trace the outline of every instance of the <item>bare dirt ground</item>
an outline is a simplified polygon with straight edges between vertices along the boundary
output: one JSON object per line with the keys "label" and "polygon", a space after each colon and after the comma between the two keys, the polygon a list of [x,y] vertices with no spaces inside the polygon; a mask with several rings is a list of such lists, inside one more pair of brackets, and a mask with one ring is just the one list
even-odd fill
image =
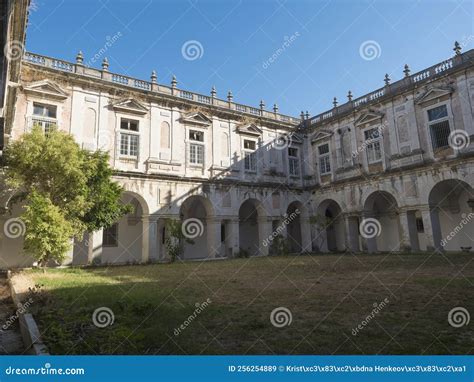
{"label": "bare dirt ground", "polygon": [[18,319],[16,316],[16,309],[11,298],[9,286],[6,279],[2,278],[0,280],[0,355],[22,354],[24,350],[23,344],[19,329]]}

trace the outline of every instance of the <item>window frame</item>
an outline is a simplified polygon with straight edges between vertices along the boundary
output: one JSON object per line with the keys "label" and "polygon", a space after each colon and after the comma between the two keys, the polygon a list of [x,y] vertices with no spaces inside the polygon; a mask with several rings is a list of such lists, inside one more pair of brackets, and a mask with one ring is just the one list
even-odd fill
{"label": "window frame", "polygon": [[[120,223],[116,222],[111,225],[111,226],[104,228],[103,229],[102,242],[102,246],[105,247],[118,247],[119,239],[118,241],[119,233],[119,224]],[[112,238],[111,242],[109,242],[110,237],[111,238]],[[109,230],[113,230],[112,232]]]}
{"label": "window frame", "polygon": [[[119,124],[119,132],[118,153],[121,158],[134,159],[138,160],[140,153],[140,120],[131,119],[126,117],[120,117]],[[136,122],[137,130],[132,130],[128,127],[129,128],[122,128],[122,121]],[[132,153],[132,147],[136,147],[136,153]],[[127,143],[123,146],[124,138],[126,138]],[[132,137],[135,142],[132,146]],[[124,153],[123,151],[124,147],[126,149]]]}
{"label": "window frame", "polygon": [[[244,138],[242,142],[243,159],[244,165],[244,172],[249,173],[257,173],[258,168],[257,163],[257,153],[258,141],[252,139]],[[253,143],[254,149],[250,148],[246,148],[246,142]]]}
{"label": "window frame", "polygon": [[[446,149],[450,147],[449,142],[449,136],[452,130],[451,129],[452,122],[451,121],[450,109],[448,107],[448,103],[444,102],[445,103],[440,103],[436,105],[432,105],[429,107],[425,108],[428,131],[430,137],[431,143],[431,149],[435,152]],[[433,127],[437,125],[444,124],[442,123],[447,123],[449,131],[446,137],[446,145],[440,146],[435,147],[435,137],[433,134]],[[430,114],[429,112],[438,108],[441,108],[444,107],[446,111],[446,115],[442,117],[432,120],[430,120]]]}
{"label": "window frame", "polygon": [[[324,176],[332,174],[332,167],[330,155],[331,149],[330,151],[330,146],[329,142],[325,143],[324,143],[317,145],[318,164],[318,168],[320,176]],[[326,146],[327,146],[328,150],[326,153],[321,154],[320,152],[320,148]],[[322,172],[322,166],[323,162],[326,171]],[[327,169],[329,166],[329,172]]]}
{"label": "window frame", "polygon": [[[382,139],[381,126],[375,127],[369,127],[363,130],[364,145],[365,147],[367,162],[369,165],[378,163],[382,162],[383,158],[383,143]],[[374,130],[378,132],[378,136],[374,138],[373,137],[367,138],[367,133]],[[373,157],[371,160],[371,153],[373,153]],[[377,153],[379,154],[379,158],[377,158]]]}
{"label": "window frame", "polygon": [[[295,177],[299,177],[300,175],[300,166],[299,153],[299,149],[295,147],[288,147],[287,153],[288,155],[288,171],[289,175]],[[290,154],[290,150],[291,151],[294,150],[296,154]]]}

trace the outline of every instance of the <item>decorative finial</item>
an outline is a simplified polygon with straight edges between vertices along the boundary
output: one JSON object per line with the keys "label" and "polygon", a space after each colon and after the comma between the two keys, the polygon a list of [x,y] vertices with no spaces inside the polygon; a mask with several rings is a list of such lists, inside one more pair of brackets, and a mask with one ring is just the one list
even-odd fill
{"label": "decorative finial", "polygon": [[301,111],[301,112],[300,116],[302,121],[304,121],[305,117],[304,111]]}
{"label": "decorative finial", "polygon": [[337,99],[335,96],[333,99],[333,106],[336,107],[337,107],[338,103]]}
{"label": "decorative finial", "polygon": [[171,86],[172,88],[176,88],[177,87],[177,83],[178,83],[175,75],[173,75],[172,78],[171,82]]}
{"label": "decorative finial", "polygon": [[82,51],[79,51],[76,56],[76,64],[82,65],[83,63],[83,55]]}
{"label": "decorative finial", "polygon": [[306,119],[309,119],[309,113],[310,112],[306,111],[305,116]]}
{"label": "decorative finial", "polygon": [[151,77],[150,78],[152,83],[157,83],[157,74],[155,70],[153,70],[151,74]]}
{"label": "decorative finial", "polygon": [[349,102],[351,102],[353,97],[351,90],[349,90],[347,96]]}
{"label": "decorative finial", "polygon": [[211,90],[211,94],[210,92],[212,98],[215,98],[217,93],[216,90],[216,89],[214,85]]}
{"label": "decorative finial", "polygon": [[408,65],[409,64],[405,64],[404,69],[404,71],[403,71],[405,75],[405,77],[409,77],[410,73],[410,69]]}
{"label": "decorative finial", "polygon": [[386,74],[384,78],[385,85],[388,86],[390,84],[390,80],[391,80],[388,74]]}
{"label": "decorative finial", "polygon": [[263,100],[261,100],[259,106],[260,104],[260,108],[262,111],[265,107],[265,104]]}
{"label": "decorative finial", "polygon": [[228,91],[228,95],[227,96],[228,102],[232,102],[233,98],[233,95],[231,91]]}
{"label": "decorative finial", "polygon": [[277,114],[279,110],[278,107],[279,106],[275,103],[273,106],[273,110],[275,114]]}
{"label": "decorative finial", "polygon": [[455,41],[454,45],[454,49],[453,49],[456,55],[460,55],[461,54],[461,50],[462,50],[461,46],[458,41]]}
{"label": "decorative finial", "polygon": [[103,59],[102,66],[103,71],[108,71],[109,65],[109,63],[107,57],[106,57]]}

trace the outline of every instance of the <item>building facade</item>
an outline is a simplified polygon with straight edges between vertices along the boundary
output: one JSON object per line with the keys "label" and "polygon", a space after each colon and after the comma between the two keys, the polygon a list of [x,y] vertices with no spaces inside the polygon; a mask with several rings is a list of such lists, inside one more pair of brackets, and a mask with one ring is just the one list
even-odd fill
{"label": "building facade", "polygon": [[[474,228],[474,145],[470,143],[474,134],[474,50],[462,53],[457,45],[453,57],[413,75],[406,65],[403,79],[392,83],[386,75],[384,87],[357,99],[349,92],[347,102],[339,106],[335,99],[333,109],[311,118],[304,114],[297,118],[279,114],[277,105],[267,111],[263,100],[258,108],[235,103],[230,92],[222,99],[213,88],[208,96],[179,89],[176,77],[168,87],[158,82],[155,71],[147,81],[112,73],[105,58],[101,70],[87,67],[80,52],[73,63],[30,53],[24,54],[13,122],[6,132],[7,144],[39,124],[46,132],[53,125],[72,134],[84,149],[109,151],[115,180],[124,186],[123,202],[133,205],[133,211],[111,227],[76,240],[67,263],[78,265],[92,263],[112,264],[166,261],[166,219],[179,219],[192,241],[184,243],[183,259],[226,258],[273,254],[276,235],[284,237],[291,252],[353,252],[460,251],[473,245]],[[32,260],[21,255],[22,239],[3,234],[0,244],[3,266],[27,266]],[[8,205],[11,195],[5,190],[2,203],[10,212],[0,216],[3,227],[21,213],[21,206]]]}

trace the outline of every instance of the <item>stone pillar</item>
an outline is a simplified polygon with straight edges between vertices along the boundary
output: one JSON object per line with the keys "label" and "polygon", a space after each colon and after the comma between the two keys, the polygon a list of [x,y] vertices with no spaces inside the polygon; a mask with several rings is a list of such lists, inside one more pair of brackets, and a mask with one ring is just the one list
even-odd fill
{"label": "stone pillar", "polygon": [[416,211],[408,211],[407,214],[408,227],[410,242],[411,250],[415,252],[420,250],[420,248],[418,236],[418,232],[416,224]]}
{"label": "stone pillar", "polygon": [[301,226],[301,232],[302,248],[302,252],[311,252],[312,250],[312,246],[311,227],[309,217],[305,217],[301,216],[300,218]]}
{"label": "stone pillar", "polygon": [[226,233],[226,234],[229,238],[230,239],[226,241],[230,244],[230,255],[231,257],[235,257],[238,252],[239,254],[240,248],[240,240],[239,219],[237,218],[229,220],[229,221],[227,225],[228,229]]}
{"label": "stone pillar", "polygon": [[345,242],[346,250],[354,253],[360,251],[359,244],[359,237],[358,220],[357,216],[354,216],[346,214],[344,215],[345,233]]}
{"label": "stone pillar", "polygon": [[150,217],[149,222],[149,257],[148,257],[150,261],[157,261],[159,257],[158,248],[158,218],[156,217]]}
{"label": "stone pillar", "polygon": [[424,228],[424,231],[427,243],[427,251],[442,250],[441,242],[441,231],[439,221],[438,211],[434,209],[430,210],[429,206],[424,206],[420,208],[422,216]]}
{"label": "stone pillar", "polygon": [[141,220],[142,224],[142,241],[141,262],[146,264],[149,260],[149,256],[150,232],[150,221],[149,216],[142,216]]}
{"label": "stone pillar", "polygon": [[207,240],[207,248],[208,252],[207,256],[210,258],[215,258],[220,254],[221,242],[221,237],[220,233],[221,227],[221,220],[216,218],[206,218]]}
{"label": "stone pillar", "polygon": [[398,218],[399,223],[400,243],[399,250],[402,251],[411,251],[412,246],[411,245],[410,237],[410,233],[408,221],[409,219],[408,214],[408,210],[406,209],[401,209],[399,215],[399,220]]}
{"label": "stone pillar", "polygon": [[269,245],[264,245],[264,240],[268,239],[272,233],[272,220],[266,217],[258,217],[259,244],[258,242],[259,248],[259,255],[266,256],[269,254]]}
{"label": "stone pillar", "polygon": [[88,263],[93,264],[96,262],[101,262],[102,258],[103,229],[88,234]]}

